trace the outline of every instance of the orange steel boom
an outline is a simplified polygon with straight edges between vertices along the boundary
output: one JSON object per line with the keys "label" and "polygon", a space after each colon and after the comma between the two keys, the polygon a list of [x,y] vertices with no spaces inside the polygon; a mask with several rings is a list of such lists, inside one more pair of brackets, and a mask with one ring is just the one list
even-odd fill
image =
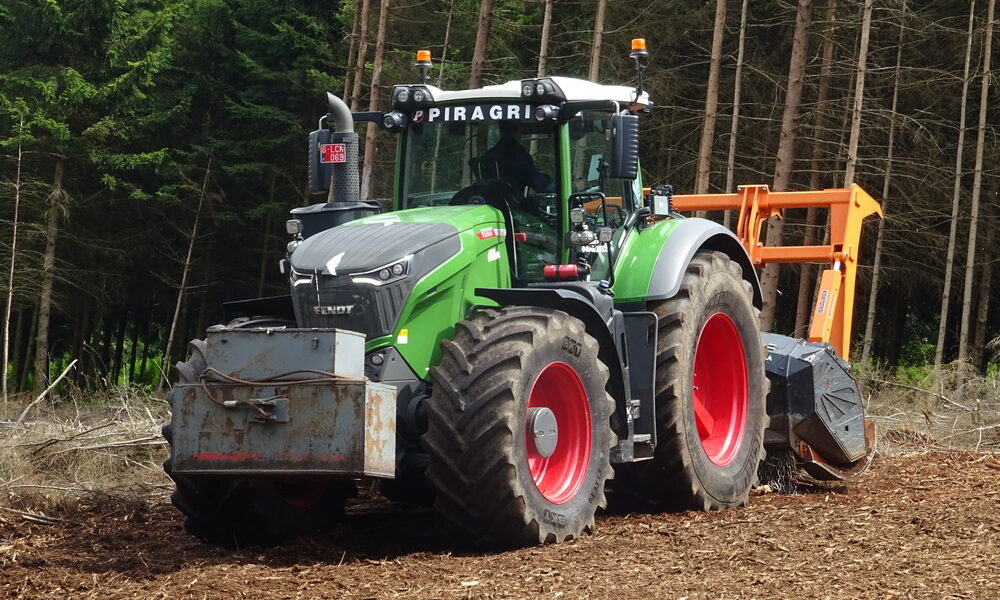
{"label": "orange steel boom", "polygon": [[[736,193],[726,194],[675,195],[672,200],[673,208],[679,211],[718,210],[739,210],[736,234],[741,240],[755,265],[761,267],[769,263],[795,262],[826,263],[830,266],[822,272],[820,288],[813,311],[808,340],[814,342],[829,342],[845,360],[849,355],[860,234],[863,220],[872,214],[883,215],[881,205],[856,184],[846,189],[798,192],[771,192],[766,185],[739,186]],[[829,208],[829,245],[765,247],[761,235],[763,222],[773,216],[781,217],[785,208]]]}

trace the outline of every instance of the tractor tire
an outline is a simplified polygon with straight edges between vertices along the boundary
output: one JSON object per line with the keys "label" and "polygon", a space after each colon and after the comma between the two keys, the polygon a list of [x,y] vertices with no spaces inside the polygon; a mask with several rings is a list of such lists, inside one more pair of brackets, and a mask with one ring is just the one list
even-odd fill
{"label": "tractor tire", "polygon": [[471,534],[475,541],[502,547],[515,547],[571,540],[593,529],[596,510],[606,505],[604,485],[613,475],[608,455],[616,440],[609,422],[615,404],[606,390],[610,370],[598,358],[598,342],[586,333],[582,322],[560,311],[531,306],[479,311],[471,319],[457,323],[454,339],[442,342],[442,362],[431,371],[432,395],[427,402],[428,430],[421,441],[431,457],[426,476],[436,492],[435,509]]}
{"label": "tractor tire", "polygon": [[[163,463],[164,472],[177,484],[170,500],[185,516],[184,527],[191,534],[206,542],[232,548],[277,545],[304,533],[328,529],[343,517],[345,501],[355,493],[354,483],[330,483],[274,480],[261,478],[223,477],[189,477],[173,473],[171,458]],[[206,368],[204,340],[194,340],[189,344],[190,358],[175,365],[181,383],[196,382]],[[164,437],[172,446],[173,438],[172,426],[168,424],[161,429]],[[173,408],[173,389],[166,398]]]}
{"label": "tractor tire", "polygon": [[698,252],[688,266],[679,291],[672,299],[649,304],[659,319],[656,377],[657,444],[652,460],[622,466],[615,490],[625,504],[649,509],[716,510],[746,505],[764,456],[763,437],[768,422],[765,399],[770,386],[764,370],[765,350],[760,338],[759,311],[752,305],[752,288],[742,275],[741,267],[722,252]]}

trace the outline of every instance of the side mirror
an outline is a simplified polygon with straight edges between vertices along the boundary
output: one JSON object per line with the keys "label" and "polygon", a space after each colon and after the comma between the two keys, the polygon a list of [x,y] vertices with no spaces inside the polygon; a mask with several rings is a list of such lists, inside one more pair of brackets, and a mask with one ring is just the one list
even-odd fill
{"label": "side mirror", "polygon": [[615,178],[634,180],[638,177],[639,147],[639,119],[637,115],[625,114],[614,114],[611,119],[612,131],[612,156],[610,177]]}

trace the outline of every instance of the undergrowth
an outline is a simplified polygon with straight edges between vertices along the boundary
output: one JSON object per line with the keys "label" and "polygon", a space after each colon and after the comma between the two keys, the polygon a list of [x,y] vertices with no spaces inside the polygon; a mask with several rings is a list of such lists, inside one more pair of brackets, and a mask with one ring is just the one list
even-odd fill
{"label": "undergrowth", "polygon": [[30,409],[20,425],[16,422],[33,398],[24,395],[11,397],[6,407],[0,409],[0,507],[55,502],[80,496],[140,499],[162,496],[169,492],[169,481],[160,467],[167,454],[166,444],[160,435],[160,427],[169,418],[166,402],[140,387],[115,387],[104,392],[83,394],[73,389],[51,403],[47,398]]}
{"label": "undergrowth", "polygon": [[941,449],[957,449],[1000,453],[1000,377],[995,369],[988,369],[985,375],[975,371],[966,363],[956,362],[936,369],[932,366],[920,365],[891,369],[873,364],[855,366],[855,371],[869,417],[875,421],[879,429],[879,445],[883,452]]}

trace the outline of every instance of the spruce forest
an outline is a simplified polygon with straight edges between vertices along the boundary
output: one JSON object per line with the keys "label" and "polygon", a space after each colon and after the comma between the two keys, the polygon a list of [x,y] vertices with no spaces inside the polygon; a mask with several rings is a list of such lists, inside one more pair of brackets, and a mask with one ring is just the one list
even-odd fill
{"label": "spruce forest", "polygon": [[[67,381],[85,391],[132,383],[155,389],[186,352],[186,343],[222,318],[223,301],[288,293],[276,264],[285,255],[287,210],[312,202],[306,192],[306,137],[326,111],[325,91],[342,96],[354,110],[385,110],[391,85],[416,81],[415,50],[428,48],[434,56],[431,84],[456,90],[547,73],[631,85],[636,76],[628,54],[630,38],[646,37],[651,55],[645,85],[657,106],[642,119],[642,167],[644,184],[671,183],[679,193],[732,191],[736,185],[763,183],[778,191],[832,188],[857,183],[883,204],[886,219],[866,222],[854,324],[854,362],[919,373],[959,360],[982,373],[994,373],[1000,328],[1000,279],[997,272],[1000,205],[1000,92],[992,80],[996,0],[677,0],[650,2],[547,0],[291,1],[231,0],[3,0],[0,4],[0,250],[4,393],[44,389],[76,360]],[[763,325],[781,333],[803,334],[813,299],[816,269],[791,265],[761,273],[767,299]],[[364,145],[363,196],[389,198],[396,139],[372,128]],[[809,243],[823,238],[822,213],[801,210],[769,225],[769,242]]]}

